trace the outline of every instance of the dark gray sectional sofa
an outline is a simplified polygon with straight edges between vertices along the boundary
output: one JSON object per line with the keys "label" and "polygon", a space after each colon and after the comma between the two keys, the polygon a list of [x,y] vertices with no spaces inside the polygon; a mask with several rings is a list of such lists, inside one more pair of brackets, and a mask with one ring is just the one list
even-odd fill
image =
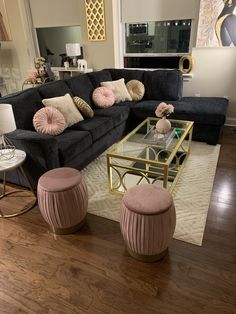
{"label": "dark gray sectional sofa", "polygon": [[[181,73],[177,70],[160,70],[152,71],[117,69],[105,69],[101,71],[81,75],[65,80],[56,81],[0,98],[0,103],[8,103],[12,104],[16,122],[17,130],[9,134],[16,147],[23,150],[28,154],[24,167],[33,186],[36,187],[38,179],[43,173],[52,168],[66,166],[82,169],[104,151],[147,117],[154,116],[154,112],[158,104],[163,101],[174,105],[175,111],[170,118],[190,120],[194,121],[193,140],[204,141],[210,144],[216,144],[225,121],[228,102],[225,98],[191,97],[182,97],[182,89],[183,81]],[[94,110],[95,114],[93,118],[82,121],[68,128],[61,134],[57,136],[44,135],[36,132],[33,127],[32,120],[35,113],[43,107],[41,99],[65,95],[66,93],[83,98]],[[94,89],[99,86],[102,81],[116,80],[124,77],[126,82],[132,79],[140,80],[145,86],[145,96],[140,102],[125,102],[116,104],[109,108],[101,109],[95,108],[91,96]],[[8,179],[14,183],[25,185],[24,180],[15,173],[9,173]]]}

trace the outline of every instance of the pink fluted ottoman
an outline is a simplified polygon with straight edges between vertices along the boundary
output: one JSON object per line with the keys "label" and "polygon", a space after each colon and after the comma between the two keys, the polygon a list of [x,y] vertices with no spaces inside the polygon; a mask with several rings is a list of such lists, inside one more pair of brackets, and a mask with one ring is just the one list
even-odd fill
{"label": "pink fluted ottoman", "polygon": [[46,222],[49,224],[52,231],[57,234],[65,234],[77,231],[83,224],[85,220],[88,204],[88,193],[86,184],[82,176],[78,170],[67,167],[62,167],[51,170],[42,175],[39,180],[37,189],[39,209]]}
{"label": "pink fluted ottoman", "polygon": [[172,238],[175,229],[176,221],[176,215],[173,200],[171,194],[166,189],[150,184],[142,184],[133,187],[127,190],[122,199],[121,212],[121,218],[120,225],[125,244],[130,255],[137,259],[147,262],[151,262],[156,261],[164,257],[168,250],[168,246]]}

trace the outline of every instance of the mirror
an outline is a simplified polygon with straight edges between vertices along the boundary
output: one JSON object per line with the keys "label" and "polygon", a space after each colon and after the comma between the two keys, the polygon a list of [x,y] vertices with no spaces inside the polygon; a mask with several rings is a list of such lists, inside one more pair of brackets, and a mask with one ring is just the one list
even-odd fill
{"label": "mirror", "polygon": [[66,56],[66,43],[82,43],[81,36],[81,26],[64,26],[62,27],[54,27],[40,28],[36,28],[36,32],[38,41],[39,49],[40,56],[44,57],[51,66],[55,67],[59,67],[63,66],[64,57]]}
{"label": "mirror", "polygon": [[138,23],[125,23],[126,54],[133,53],[188,53],[190,44],[191,24],[191,20],[190,19],[186,20],[177,20],[161,21]]}

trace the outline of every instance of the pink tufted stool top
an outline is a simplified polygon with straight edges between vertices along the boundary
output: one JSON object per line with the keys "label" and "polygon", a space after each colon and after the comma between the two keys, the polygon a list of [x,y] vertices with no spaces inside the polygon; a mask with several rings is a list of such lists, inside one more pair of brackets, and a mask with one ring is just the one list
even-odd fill
{"label": "pink tufted stool top", "polygon": [[60,234],[64,234],[73,232],[79,229],[84,221],[86,215],[88,204],[88,193],[86,184],[80,172],[75,169],[67,167],[52,169],[41,176],[38,182],[37,195],[38,193],[38,202],[41,213],[45,220],[50,226],[53,232]]}
{"label": "pink tufted stool top", "polygon": [[159,259],[166,254],[169,243],[172,238],[174,232],[176,221],[175,209],[172,197],[170,193],[167,190],[156,185],[148,184],[142,184],[130,188],[123,196],[121,208],[121,220],[120,224],[123,237],[129,252],[133,256],[144,261],[154,261]]}

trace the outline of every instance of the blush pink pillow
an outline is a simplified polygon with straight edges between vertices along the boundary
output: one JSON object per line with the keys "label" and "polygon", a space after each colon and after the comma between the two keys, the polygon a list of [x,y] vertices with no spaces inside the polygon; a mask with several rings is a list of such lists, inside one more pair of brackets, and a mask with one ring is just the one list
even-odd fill
{"label": "blush pink pillow", "polygon": [[67,127],[65,119],[61,112],[55,108],[51,107],[45,107],[36,112],[33,118],[33,123],[34,127],[37,132],[52,135],[58,135],[62,133],[65,129]]}
{"label": "blush pink pillow", "polygon": [[98,87],[93,91],[92,98],[95,105],[100,108],[105,108],[110,107],[114,104],[115,100],[115,96],[112,90],[106,87]]}

